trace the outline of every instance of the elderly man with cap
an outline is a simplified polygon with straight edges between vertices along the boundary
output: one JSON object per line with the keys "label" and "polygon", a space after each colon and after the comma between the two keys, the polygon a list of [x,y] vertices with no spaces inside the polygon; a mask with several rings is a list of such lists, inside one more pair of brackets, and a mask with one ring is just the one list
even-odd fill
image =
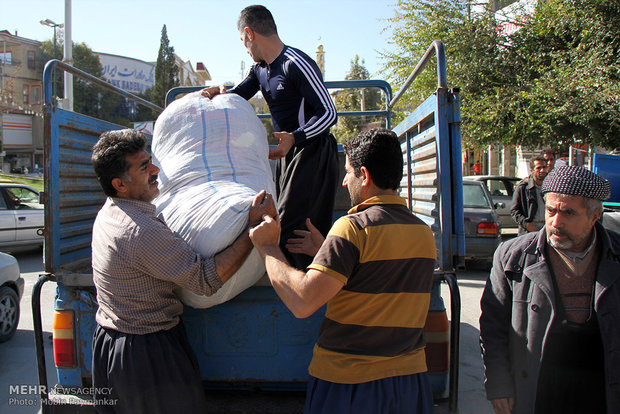
{"label": "elderly man with cap", "polygon": [[620,413],[620,234],[606,229],[598,221],[602,212],[602,201],[610,196],[610,184],[606,179],[580,167],[555,167],[544,181],[542,189],[545,199],[545,228],[505,242],[496,250],[492,270],[481,300],[480,340],[485,369],[486,394],[496,413]]}

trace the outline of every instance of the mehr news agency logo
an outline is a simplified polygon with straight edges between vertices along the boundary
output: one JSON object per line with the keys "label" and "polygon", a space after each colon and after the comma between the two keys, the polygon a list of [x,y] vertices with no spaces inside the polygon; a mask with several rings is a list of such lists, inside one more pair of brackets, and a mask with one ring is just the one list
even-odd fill
{"label": "mehr news agency logo", "polygon": [[[32,397],[37,397],[44,393],[48,394],[49,398],[41,400],[42,405],[80,405],[86,402],[78,398],[72,398],[69,396],[86,397],[88,402],[97,405],[116,405],[117,400],[108,398],[111,394],[112,388],[106,387],[97,388],[91,387],[82,388],[78,387],[52,387],[48,393],[45,385],[19,384],[15,385],[9,385],[9,391],[8,406],[33,406],[38,405],[38,399]],[[94,398],[96,394],[97,399]]]}

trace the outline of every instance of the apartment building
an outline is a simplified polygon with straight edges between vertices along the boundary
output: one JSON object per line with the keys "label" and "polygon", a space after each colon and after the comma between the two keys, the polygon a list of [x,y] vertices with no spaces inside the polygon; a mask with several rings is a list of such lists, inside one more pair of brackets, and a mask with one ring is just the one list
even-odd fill
{"label": "apartment building", "polygon": [[6,30],[0,30],[0,140],[1,144],[0,159],[0,168],[5,172],[21,172],[42,167],[43,162],[42,78],[37,69],[37,56],[41,42],[21,37]]}

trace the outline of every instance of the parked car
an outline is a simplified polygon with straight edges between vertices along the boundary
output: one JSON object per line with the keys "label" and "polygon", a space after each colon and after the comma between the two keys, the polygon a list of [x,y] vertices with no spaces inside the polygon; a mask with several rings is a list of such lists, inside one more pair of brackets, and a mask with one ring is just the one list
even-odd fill
{"label": "parked car", "polygon": [[482,182],[474,181],[468,181],[464,179],[463,184],[464,230],[465,232],[465,259],[470,260],[491,261],[494,253],[501,240],[500,232],[501,226],[498,222],[498,217],[495,209],[502,207],[502,203],[493,203],[490,194]]}
{"label": "parked car", "polygon": [[518,232],[518,226],[511,216],[510,209],[515,188],[520,179],[515,177],[483,175],[475,175],[473,176],[464,176],[463,180],[470,180],[482,182],[486,187],[494,203],[504,203],[503,207],[496,209],[502,234],[512,234],[516,235]]}
{"label": "parked car", "polygon": [[19,266],[17,261],[13,256],[4,253],[0,253],[0,342],[4,342],[10,339],[14,334],[18,325],[20,314],[20,302],[24,288],[24,280],[21,276]]}
{"label": "parked car", "polygon": [[25,248],[31,248],[43,245],[44,213],[44,206],[40,203],[39,196],[39,192],[27,185],[9,182],[0,182],[0,251],[10,252]]}

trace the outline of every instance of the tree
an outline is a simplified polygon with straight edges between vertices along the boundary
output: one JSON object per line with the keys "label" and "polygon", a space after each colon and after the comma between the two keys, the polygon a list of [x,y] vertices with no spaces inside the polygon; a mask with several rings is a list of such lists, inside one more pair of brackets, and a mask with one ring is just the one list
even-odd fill
{"label": "tree", "polygon": [[155,69],[155,82],[151,96],[151,101],[160,107],[164,107],[166,94],[170,89],[179,85],[178,75],[179,69],[175,61],[174,48],[169,45],[169,41],[167,33],[166,25],[164,25],[161,34],[160,47]]}
{"label": "tree", "polygon": [[[74,84],[73,96],[74,100],[73,106],[75,111],[87,115],[127,125],[127,121],[115,114],[115,110],[119,104],[122,98],[110,91],[104,89],[97,85],[74,76],[73,80]],[[74,43],[72,51],[74,61],[73,66],[101,79],[102,67],[99,59],[85,43]],[[43,41],[38,56],[38,67],[41,73],[46,62],[53,58],[62,59],[63,41],[54,48],[52,41]],[[56,71],[55,77],[56,93],[60,95],[64,83],[62,71]]]}
{"label": "tree", "polygon": [[[435,39],[443,40],[446,48],[447,67],[450,84],[461,87],[462,138],[466,145],[480,147],[492,144],[501,144],[533,146],[584,143],[612,147],[620,145],[620,74],[618,57],[620,53],[620,8],[617,0],[548,0],[540,2],[528,21],[516,21],[522,28],[508,36],[500,35],[493,13],[484,12],[472,16],[468,4],[455,0],[401,0],[393,18],[388,20],[395,25],[393,40],[396,50],[382,53],[386,62],[384,70],[395,85],[402,85],[418,59]],[[404,98],[409,105],[417,104],[436,89],[434,72],[426,70]]]}
{"label": "tree", "polygon": [[[361,90],[355,89],[346,89],[339,91],[335,97],[335,104],[338,111],[352,111],[381,109],[381,106],[385,104],[382,98],[381,92],[375,88],[365,88]],[[341,116],[334,130],[334,134],[337,138],[338,142],[342,143],[356,135],[370,123],[378,122],[384,120],[380,117],[374,116]],[[361,60],[357,54],[351,62],[349,73],[345,76],[345,80],[358,80],[369,79],[370,74],[364,65],[364,60]]]}

